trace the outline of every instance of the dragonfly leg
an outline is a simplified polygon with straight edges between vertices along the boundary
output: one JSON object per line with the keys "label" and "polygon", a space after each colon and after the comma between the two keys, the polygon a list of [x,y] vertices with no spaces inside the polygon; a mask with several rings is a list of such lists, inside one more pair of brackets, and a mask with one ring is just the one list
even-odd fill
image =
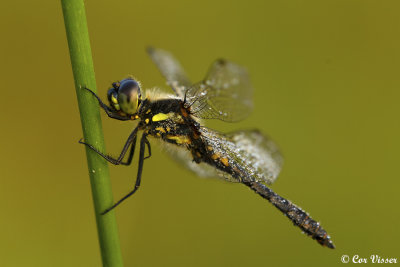
{"label": "dragonfly leg", "polygon": [[148,141],[146,137],[146,134],[144,133],[140,141],[140,145],[139,160],[137,176],[135,184],[134,189],[110,207],[100,214],[104,215],[116,207],[120,204],[126,199],[132,195],[138,190],[140,186],[142,173],[143,169],[143,165],[145,157],[144,156],[146,145],[148,145]]}
{"label": "dragonfly leg", "polygon": [[106,113],[109,117],[115,119],[124,121],[132,119],[128,116],[122,116],[114,111],[111,107],[107,106],[97,95],[96,93],[95,93],[90,89],[86,87],[84,87],[82,88],[90,92],[98,101],[100,106]]}
{"label": "dragonfly leg", "polygon": [[136,142],[137,136],[135,136],[133,141],[132,142],[132,143],[129,154],[127,161],[128,162],[122,162],[121,160],[121,165],[129,166],[132,162],[132,160],[134,155],[136,144]]}
{"label": "dragonfly leg", "polygon": [[146,143],[148,150],[148,154],[149,152],[148,156],[144,157],[144,159],[147,159],[151,157],[151,148],[150,143],[147,138],[143,138],[145,139],[144,142]]}
{"label": "dragonfly leg", "polygon": [[[131,164],[134,153],[137,135],[138,130],[137,126],[129,136],[118,158],[114,158],[101,152],[96,148],[92,145],[85,142],[79,139],[79,143],[83,144],[91,149],[101,156],[109,162],[115,165],[121,165],[119,164],[125,165],[129,165]],[[130,145],[132,145],[131,148],[127,162],[122,162],[123,159]]]}

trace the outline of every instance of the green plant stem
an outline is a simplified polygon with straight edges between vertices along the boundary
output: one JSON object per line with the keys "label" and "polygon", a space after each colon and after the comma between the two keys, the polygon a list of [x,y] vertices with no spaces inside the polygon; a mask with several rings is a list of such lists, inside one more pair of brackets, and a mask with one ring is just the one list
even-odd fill
{"label": "green plant stem", "polygon": [[[71,62],[75,83],[84,138],[86,142],[92,144],[101,151],[105,151],[101,122],[98,103],[96,99],[82,87],[87,87],[96,92],[96,86],[89,37],[83,0],[61,0],[70,54]],[[99,214],[113,204],[113,200],[108,168],[107,162],[90,149],[86,148],[86,152],[96,218],[99,239],[103,266],[123,266],[122,258],[119,241],[118,230],[114,211],[109,212],[103,216]]]}

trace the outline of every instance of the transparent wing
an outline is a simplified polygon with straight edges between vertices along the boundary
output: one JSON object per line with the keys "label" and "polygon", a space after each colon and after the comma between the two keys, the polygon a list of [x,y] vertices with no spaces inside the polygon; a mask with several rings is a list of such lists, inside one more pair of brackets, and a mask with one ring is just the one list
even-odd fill
{"label": "transparent wing", "polygon": [[261,134],[258,130],[240,131],[227,134],[222,134],[207,128],[201,127],[201,137],[205,145],[213,149],[210,154],[217,154],[223,158],[227,158],[230,166],[234,168],[241,173],[240,177],[234,177],[230,174],[219,170],[213,166],[203,162],[199,164],[193,162],[193,158],[190,152],[184,148],[170,144],[166,144],[166,151],[171,157],[191,171],[202,177],[218,177],[231,182],[240,182],[241,180],[250,181],[260,181],[268,184],[272,184],[278,176],[282,167],[283,159],[277,147],[273,141]]}
{"label": "transparent wing", "polygon": [[204,81],[198,83],[188,88],[186,92],[187,107],[191,106],[191,113],[198,118],[211,119],[218,119],[223,121],[232,122],[241,120],[248,116],[253,107],[252,99],[253,91],[247,71],[242,67],[229,61],[220,59],[213,63]]}
{"label": "transparent wing", "polygon": [[257,130],[239,131],[227,134],[222,134],[207,128],[201,127],[201,137],[206,144],[213,148],[212,154],[218,154],[220,158],[224,158],[228,159],[229,165],[236,172],[240,172],[240,177],[233,177],[232,175],[225,172],[217,172],[220,176],[229,181],[240,181],[240,179],[246,181],[259,181],[271,184],[275,181],[279,174],[283,163],[283,159],[277,147],[274,142],[262,134]]}
{"label": "transparent wing", "polygon": [[202,163],[198,164],[193,161],[193,158],[189,150],[186,149],[181,147],[176,147],[178,146],[166,143],[164,145],[165,149],[166,147],[165,151],[176,161],[184,166],[189,170],[201,177],[217,177],[219,176],[215,167],[212,166],[205,163]]}
{"label": "transparent wing", "polygon": [[179,62],[174,58],[172,54],[168,52],[161,49],[158,49],[150,47],[147,50],[147,51],[153,61],[157,66],[161,73],[166,79],[169,86],[174,90],[175,94],[183,99],[184,98],[184,94],[187,88],[192,84],[185,73]]}

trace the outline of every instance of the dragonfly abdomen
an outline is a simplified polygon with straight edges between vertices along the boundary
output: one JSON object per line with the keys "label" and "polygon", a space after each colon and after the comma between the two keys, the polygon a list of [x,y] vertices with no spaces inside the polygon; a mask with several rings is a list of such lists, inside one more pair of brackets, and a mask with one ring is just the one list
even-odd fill
{"label": "dragonfly abdomen", "polygon": [[297,226],[303,230],[306,234],[310,236],[322,245],[331,248],[335,248],[332,241],[327,233],[320,225],[320,223],[312,219],[307,213],[297,206],[274,192],[269,188],[263,184],[259,182],[242,182],[262,197],[266,199],[283,213]]}

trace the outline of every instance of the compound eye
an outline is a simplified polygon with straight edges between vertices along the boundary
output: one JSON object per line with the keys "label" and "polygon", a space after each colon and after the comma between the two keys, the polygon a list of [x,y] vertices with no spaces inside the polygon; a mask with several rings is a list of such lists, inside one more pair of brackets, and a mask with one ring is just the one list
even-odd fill
{"label": "compound eye", "polygon": [[140,87],[138,83],[135,80],[131,79],[125,79],[120,82],[120,85],[118,91],[117,101],[121,110],[127,114],[133,114],[137,112],[138,104],[141,97]]}

